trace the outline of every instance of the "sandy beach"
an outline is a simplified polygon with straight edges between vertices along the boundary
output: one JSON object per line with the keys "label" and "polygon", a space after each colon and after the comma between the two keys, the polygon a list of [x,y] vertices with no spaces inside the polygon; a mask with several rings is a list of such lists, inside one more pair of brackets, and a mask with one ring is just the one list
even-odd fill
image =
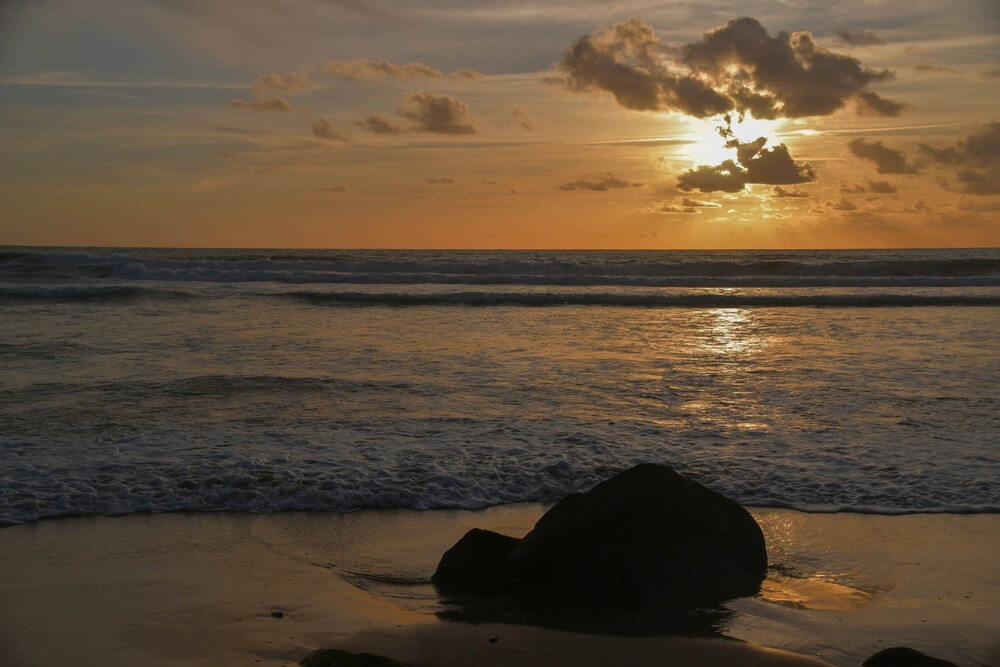
{"label": "sandy beach", "polygon": [[[963,665],[1000,665],[1000,573],[999,516],[994,514],[881,516],[850,514],[808,514],[787,510],[753,510],[767,537],[771,570],[759,596],[729,602],[712,623],[716,638],[625,637],[595,632],[593,619],[579,621],[588,632],[574,631],[572,618],[559,630],[492,622],[476,624],[442,620],[436,613],[455,610],[442,602],[428,580],[441,553],[473,526],[522,536],[547,508],[539,504],[519,504],[478,511],[366,511],[349,514],[315,513],[246,514],[202,513],[69,518],[0,529],[0,599],[0,663],[7,665],[129,665],[293,664],[314,649],[332,647],[377,652],[418,665],[603,664],[625,660],[630,664],[671,664],[855,665],[882,648],[904,644]],[[620,623],[607,628],[621,634]]]}

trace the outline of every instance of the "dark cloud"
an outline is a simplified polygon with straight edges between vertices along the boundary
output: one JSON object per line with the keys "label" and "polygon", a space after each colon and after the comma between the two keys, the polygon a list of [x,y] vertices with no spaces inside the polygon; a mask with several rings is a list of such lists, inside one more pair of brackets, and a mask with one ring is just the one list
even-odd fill
{"label": "dark cloud", "polygon": [[843,198],[838,202],[830,207],[834,210],[847,211],[855,211],[858,207],[847,199]]}
{"label": "dark cloud", "polygon": [[1000,163],[1000,121],[993,121],[980,128],[958,144],[959,148],[967,155],[973,164],[982,165]]}
{"label": "dark cloud", "polygon": [[642,187],[642,183],[630,182],[624,179],[616,177],[613,172],[606,172],[598,181],[591,181],[581,180],[570,183],[559,185],[559,189],[567,191],[606,191],[610,189],[622,189]]}
{"label": "dark cloud", "polygon": [[353,81],[373,81],[396,80],[422,81],[439,80],[472,81],[484,77],[481,73],[465,69],[461,69],[447,74],[418,62],[403,65],[382,61],[373,61],[362,58],[346,61],[330,61],[315,68],[323,74],[333,77],[340,77]]}
{"label": "dark cloud", "polygon": [[342,185],[332,186],[323,187],[322,190],[329,192],[336,193],[342,193],[346,192],[346,187]]}
{"label": "dark cloud", "polygon": [[1000,199],[994,199],[990,200],[962,200],[958,206],[959,210],[978,212],[996,212],[1000,211]]}
{"label": "dark cloud", "polygon": [[310,123],[310,127],[313,135],[321,139],[341,141],[346,141],[346,138],[340,134],[332,123],[326,119],[322,118]]}
{"label": "dark cloud", "polygon": [[981,127],[954,145],[941,149],[936,148],[926,144],[919,144],[918,148],[921,154],[934,162],[945,164],[969,164],[975,166],[987,166],[991,164],[1000,164],[1000,121],[994,121]]}
{"label": "dark cloud", "polygon": [[405,131],[405,128],[396,123],[392,118],[378,114],[371,114],[364,119],[355,122],[356,124],[375,134],[388,135],[392,135],[399,134]]}
{"label": "dark cloud", "polygon": [[523,106],[515,105],[508,110],[508,115],[507,119],[509,124],[515,127],[529,131],[536,131],[541,128],[541,124],[533,118]]}
{"label": "dark cloud", "polygon": [[643,209],[639,212],[648,213],[673,214],[699,214],[702,212],[696,207],[686,206],[671,202],[661,202],[648,208]]}
{"label": "dark cloud", "polygon": [[702,165],[679,176],[677,182],[677,187],[684,191],[698,190],[702,192],[720,191],[732,193],[742,191],[747,184],[790,185],[816,181],[816,173],[812,166],[807,163],[797,164],[791,157],[786,146],[782,143],[772,149],[764,149],[766,139],[762,137],[752,142],[742,143],[734,139],[727,142],[726,146],[737,149],[737,162],[727,160],[716,166]]}
{"label": "dark cloud", "polygon": [[289,73],[287,74],[277,74],[261,75],[250,88],[251,93],[256,97],[260,98],[272,93],[279,93],[289,96],[308,95],[319,86],[309,81],[305,73]]}
{"label": "dark cloud", "polygon": [[398,110],[399,115],[415,124],[409,130],[414,131],[453,135],[469,135],[477,133],[475,127],[469,122],[467,105],[459,100],[427,91],[417,91],[404,94],[404,103]]}
{"label": "dark cloud", "polygon": [[1000,121],[993,121],[979,128],[952,146],[937,148],[923,143],[918,146],[921,155],[935,163],[960,167],[954,174],[959,184],[959,191],[967,194],[983,196],[1000,194]]}
{"label": "dark cloud", "polygon": [[218,150],[218,156],[223,159],[234,159],[238,157],[239,153],[233,150]]}
{"label": "dark cloud", "polygon": [[773,191],[773,195],[778,198],[805,198],[809,197],[808,193],[797,189],[786,189],[779,185],[774,187]]}
{"label": "dark cloud", "polygon": [[239,99],[233,99],[228,102],[229,106],[237,109],[261,112],[293,112],[294,108],[289,102],[278,96],[260,98],[250,101]]}
{"label": "dark cloud", "polygon": [[855,109],[858,115],[866,116],[895,117],[900,115],[905,108],[904,104],[883,98],[871,91],[864,91],[856,95]]}
{"label": "dark cloud", "polygon": [[[749,112],[758,119],[831,115],[865,90],[868,85],[893,78],[891,71],[866,68],[857,59],[817,46],[808,32],[770,34],[756,18],[739,18],[705,34],[701,41],[673,48],[660,41],[650,26],[635,18],[581,37],[567,49],[557,68],[565,75],[555,80],[576,91],[602,90],[611,93],[622,107],[643,111],[679,111],[695,117],[708,117],[731,111]],[[865,110],[892,110],[895,104],[877,97],[869,99]]]}
{"label": "dark cloud", "polygon": [[965,194],[983,196],[1000,195],[1000,168],[995,167],[990,169],[961,169],[955,174],[960,185],[960,191]]}
{"label": "dark cloud", "polygon": [[426,178],[425,182],[429,184],[453,184],[456,182],[454,178],[446,177],[442,177],[438,178]]}
{"label": "dark cloud", "polygon": [[949,72],[954,73],[960,71],[950,67],[932,65],[926,64],[912,65],[913,70],[920,73],[938,73]]}
{"label": "dark cloud", "polygon": [[679,176],[677,182],[677,187],[684,191],[691,191],[696,189],[702,192],[714,192],[719,191],[733,193],[743,190],[747,183],[745,170],[740,167],[732,160],[726,160],[722,164],[713,166],[707,165],[702,165]]}
{"label": "dark cloud", "polygon": [[863,193],[890,194],[896,193],[897,189],[887,181],[874,181],[869,178],[865,184],[857,184],[852,187],[845,185],[841,185],[841,192],[846,194]]}
{"label": "dark cloud", "polygon": [[708,201],[702,201],[684,197],[679,202],[673,201],[662,201],[651,206],[640,210],[639,212],[646,213],[673,214],[700,214],[704,208],[719,208],[720,204]]}
{"label": "dark cloud", "polygon": [[904,174],[915,173],[917,170],[916,166],[908,163],[904,154],[900,151],[884,146],[881,141],[867,142],[861,137],[848,142],[848,150],[857,157],[873,162],[876,166],[877,172],[881,174]]}
{"label": "dark cloud", "polygon": [[842,28],[835,28],[834,32],[838,40],[842,43],[849,45],[870,45],[885,44],[887,41],[875,32],[869,29],[859,29],[853,32]]}
{"label": "dark cloud", "polygon": [[705,208],[718,208],[722,206],[719,203],[708,201],[695,200],[695,199],[684,197],[681,201],[682,205],[686,207]]}

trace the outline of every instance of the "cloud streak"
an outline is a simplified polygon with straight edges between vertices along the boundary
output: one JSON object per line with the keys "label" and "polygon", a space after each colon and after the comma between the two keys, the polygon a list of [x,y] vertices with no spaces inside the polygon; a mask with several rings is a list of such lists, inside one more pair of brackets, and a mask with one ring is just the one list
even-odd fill
{"label": "cloud streak", "polygon": [[228,105],[233,108],[242,110],[269,113],[282,112],[294,112],[295,110],[292,105],[280,96],[258,98],[251,101],[240,99],[228,100]]}
{"label": "cloud streak", "polygon": [[358,57],[349,61],[331,61],[312,67],[317,71],[327,76],[363,82],[395,80],[410,81],[424,81],[447,80],[462,82],[474,81],[484,77],[481,73],[466,69],[459,69],[447,74],[420,62],[413,62],[402,65],[384,61],[374,61]]}
{"label": "cloud streak", "polygon": [[843,28],[834,28],[835,35],[841,43],[854,46],[873,45],[885,44],[886,40],[875,32],[869,29],[859,29],[853,32]]}
{"label": "cloud streak", "polygon": [[256,97],[260,98],[272,94],[279,93],[287,96],[308,95],[318,88],[318,84],[308,81],[306,73],[298,72],[297,73],[261,75],[250,88],[250,92]]}
{"label": "cloud streak", "polygon": [[602,177],[595,181],[581,180],[557,186],[560,190],[569,191],[594,191],[601,192],[613,189],[625,189],[642,187],[643,183],[632,182],[618,177],[612,172],[606,172]]}

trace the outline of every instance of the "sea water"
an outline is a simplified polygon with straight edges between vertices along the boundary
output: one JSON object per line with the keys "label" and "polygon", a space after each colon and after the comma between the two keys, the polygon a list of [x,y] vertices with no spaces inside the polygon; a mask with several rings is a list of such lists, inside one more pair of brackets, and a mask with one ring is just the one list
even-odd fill
{"label": "sea water", "polygon": [[886,513],[1000,512],[1000,250],[730,251],[334,251],[10,248],[0,248],[0,525],[66,515],[201,510],[268,512],[287,510],[350,511],[369,507],[478,508],[505,503],[556,500],[643,461],[662,462],[747,506]]}

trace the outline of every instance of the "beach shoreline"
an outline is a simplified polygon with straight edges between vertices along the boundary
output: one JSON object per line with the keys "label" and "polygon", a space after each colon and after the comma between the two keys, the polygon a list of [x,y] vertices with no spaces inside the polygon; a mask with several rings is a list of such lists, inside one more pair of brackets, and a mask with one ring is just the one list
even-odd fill
{"label": "beach shoreline", "polygon": [[[472,651],[481,664],[529,664],[544,646],[555,652],[543,664],[583,660],[630,650],[649,656],[686,654],[685,664],[718,664],[719,651],[750,651],[761,664],[797,664],[794,654],[836,665],[855,665],[882,648],[903,644],[964,665],[997,665],[1000,646],[988,619],[1000,617],[1000,578],[992,565],[1000,559],[1000,515],[909,515],[809,514],[792,510],[750,509],[766,533],[771,569],[759,596],[727,602],[716,639],[610,637],[601,632],[573,633],[572,626],[556,630],[496,623],[472,624],[441,620],[436,613],[449,610],[428,580],[441,554],[469,529],[477,526],[520,537],[548,507],[530,502],[478,510],[369,510],[348,514],[298,512],[271,514],[175,513],[55,519],[0,529],[0,566],[6,574],[0,587],[0,663],[15,665],[56,664],[72,657],[77,664],[294,664],[314,649],[336,647],[381,652],[421,664],[449,664]],[[479,647],[483,635],[499,639]]]}

